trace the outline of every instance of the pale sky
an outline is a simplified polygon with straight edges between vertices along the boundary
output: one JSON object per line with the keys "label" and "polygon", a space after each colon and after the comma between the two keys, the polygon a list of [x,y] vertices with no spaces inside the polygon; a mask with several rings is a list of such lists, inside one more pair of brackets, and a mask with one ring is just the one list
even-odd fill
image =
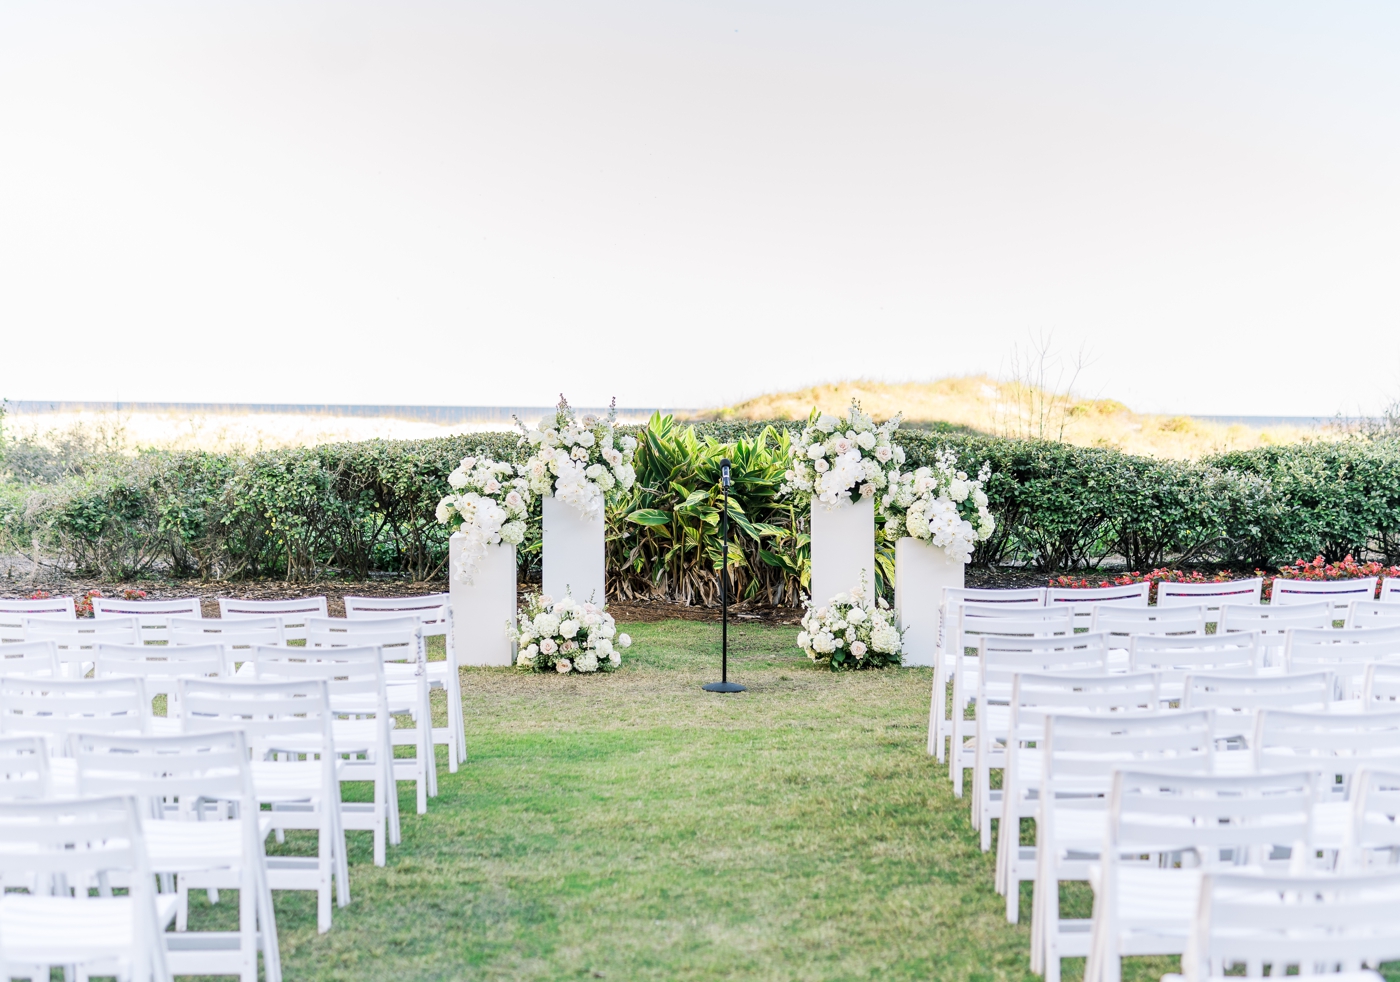
{"label": "pale sky", "polygon": [[1003,368],[1011,343],[1048,330],[1068,349],[1085,342],[1095,360],[1080,388],[1149,411],[1270,415],[1373,411],[1400,394],[1400,10],[1394,2],[678,2],[174,2],[3,0],[0,16],[0,395],[12,398],[547,405],[561,389],[577,404],[704,406],[800,384],[862,376],[905,381]]}

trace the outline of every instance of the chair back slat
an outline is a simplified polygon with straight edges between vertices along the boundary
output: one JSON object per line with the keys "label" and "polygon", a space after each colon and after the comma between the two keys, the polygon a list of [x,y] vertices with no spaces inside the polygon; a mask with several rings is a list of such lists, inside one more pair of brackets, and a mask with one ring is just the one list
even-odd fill
{"label": "chair back slat", "polygon": [[1090,628],[1095,608],[1103,605],[1133,607],[1147,607],[1151,584],[1145,582],[1133,584],[1090,588],[1047,588],[1046,607],[1066,606],[1074,610],[1076,627]]}
{"label": "chair back slat", "polygon": [[1362,767],[1400,768],[1400,710],[1350,714],[1318,713],[1265,709],[1258,713],[1251,743],[1256,771],[1291,771],[1305,768],[1321,775],[1317,793],[1330,800],[1345,796],[1351,776]]}
{"label": "chair back slat", "polygon": [[48,798],[51,793],[50,775],[46,740],[41,734],[0,736],[0,800],[33,799]]}
{"label": "chair back slat", "polygon": [[57,677],[60,670],[56,644],[51,640],[0,643],[0,677],[16,676],[37,677]]}
{"label": "chair back slat", "polygon": [[1206,608],[1202,605],[1171,607],[1137,607],[1112,604],[1095,606],[1089,630],[1124,636],[1139,634],[1163,636],[1204,636],[1206,632]]}
{"label": "chair back slat", "polygon": [[305,640],[305,623],[307,617],[328,617],[327,599],[323,596],[264,600],[247,600],[235,598],[218,598],[221,619],[236,619],[278,617],[282,624],[283,642],[294,640]]}
{"label": "chair back slat", "polygon": [[1270,606],[1312,604],[1325,599],[1331,604],[1335,619],[1345,618],[1350,602],[1357,600],[1370,600],[1376,597],[1378,577],[1369,577],[1341,580],[1302,580],[1276,577],[1271,588]]}
{"label": "chair back slat", "polygon": [[45,618],[72,621],[76,619],[75,599],[71,596],[39,599],[0,599],[0,643],[25,641],[24,625],[27,619]]}
{"label": "chair back slat", "polygon": [[77,732],[143,734],[147,731],[151,708],[141,679],[46,679],[0,678],[0,733],[41,734],[49,737],[49,749],[54,753],[65,751],[68,735]]}

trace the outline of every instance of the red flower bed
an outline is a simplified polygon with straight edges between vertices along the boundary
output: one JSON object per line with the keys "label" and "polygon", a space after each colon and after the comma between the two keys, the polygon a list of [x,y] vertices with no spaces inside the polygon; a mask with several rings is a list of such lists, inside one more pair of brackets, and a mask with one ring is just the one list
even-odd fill
{"label": "red flower bed", "polygon": [[[94,617],[92,599],[104,597],[103,593],[98,589],[91,589],[83,596],[75,598],[75,612],[78,617]],[[127,588],[122,591],[122,599],[133,600],[146,599],[147,595],[144,590]],[[28,599],[48,599],[52,596],[48,591],[36,590]]]}
{"label": "red flower bed", "polygon": [[[1071,588],[1078,589],[1127,585],[1144,582],[1152,583],[1149,602],[1156,603],[1156,584],[1160,582],[1205,583],[1223,583],[1238,578],[1226,571],[1207,576],[1199,572],[1165,568],[1158,568],[1145,573],[1134,571],[1095,582],[1086,578],[1067,575],[1052,578],[1048,585],[1054,588]],[[1297,560],[1294,564],[1280,568],[1277,575],[1282,578],[1312,580],[1343,580],[1372,577],[1385,578],[1400,578],[1400,566],[1384,566],[1377,562],[1359,563],[1350,554],[1341,561],[1328,564],[1321,555],[1311,561]],[[1256,569],[1253,575],[1264,577],[1263,599],[1269,600],[1274,576],[1266,576],[1263,570]]]}

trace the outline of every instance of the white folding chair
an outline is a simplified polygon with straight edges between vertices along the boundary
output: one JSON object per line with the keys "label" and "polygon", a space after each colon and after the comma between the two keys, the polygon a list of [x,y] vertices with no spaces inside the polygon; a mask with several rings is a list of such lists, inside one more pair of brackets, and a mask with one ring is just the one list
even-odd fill
{"label": "white folding chair", "polygon": [[76,610],[73,596],[41,599],[0,599],[0,643],[18,642],[26,640],[24,625],[27,619],[45,618],[71,621],[76,619]]}
{"label": "white folding chair", "polygon": [[231,598],[217,598],[221,619],[259,619],[267,617],[276,617],[281,621],[283,641],[275,642],[259,642],[284,644],[291,641],[306,639],[305,626],[308,617],[329,617],[326,596],[309,597],[268,600],[247,600]]}
{"label": "white folding chair", "polygon": [[0,677],[20,676],[35,677],[58,677],[60,671],[55,642],[49,640],[0,644]]}
{"label": "white folding chair", "polygon": [[19,735],[15,736],[0,736],[0,800],[18,800],[22,799],[39,800],[52,797],[48,749],[44,737],[37,735]]}
{"label": "white folding chair", "polygon": [[943,762],[950,718],[946,712],[947,687],[954,662],[954,651],[961,638],[961,605],[971,603],[986,616],[992,616],[996,610],[1034,610],[1043,608],[1046,588],[994,589],[944,587],[940,608],[938,638],[933,685],[935,690],[945,693],[942,701],[935,700],[945,711],[936,721],[931,715],[928,752]]}
{"label": "white folding chair", "polygon": [[1047,587],[1001,589],[944,587],[940,601],[940,613],[938,647],[940,651],[946,647],[949,634],[956,622],[957,613],[956,608],[963,603],[974,603],[986,605],[997,605],[1008,608],[1044,608]]}
{"label": "white folding chair", "polygon": [[1316,787],[1318,798],[1314,817],[1315,844],[1322,848],[1341,849],[1347,818],[1347,802],[1353,775],[1363,768],[1391,769],[1400,767],[1400,710],[1347,714],[1302,712],[1266,709],[1258,712],[1251,744],[1254,755],[1254,768],[1258,773],[1309,770],[1320,775]]}
{"label": "white folding chair", "polygon": [[[133,794],[144,807],[144,830],[150,870],[157,875],[178,877],[176,932],[163,934],[168,964],[173,975],[237,975],[241,982],[258,982],[258,951],[262,951],[268,982],[280,979],[280,959],[263,843],[266,833],[253,788],[246,743],[242,731],[157,737],[117,737],[81,734],[73,738],[79,790],[82,795]],[[192,888],[239,890],[238,930],[188,932],[188,892]],[[231,802],[238,811],[232,818],[209,819],[208,802]]]}
{"label": "white folding chair", "polygon": [[218,678],[227,675],[226,655],[221,644],[184,645],[117,645],[100,643],[94,647],[94,678],[138,677],[142,678],[147,698],[166,697],[166,716],[154,716],[154,706],[150,722],[153,734],[182,732],[179,721],[178,682],[181,678]]}
{"label": "white folding chair", "polygon": [[1129,671],[1152,671],[1159,673],[1163,700],[1180,700],[1187,675],[1205,672],[1257,673],[1261,661],[1257,634],[1248,634],[1175,637],[1134,635],[1129,642]]}
{"label": "white folding chair", "polygon": [[1310,843],[1314,776],[1308,772],[1244,776],[1182,775],[1124,769],[1114,774],[1109,806],[1107,835],[1100,866],[1091,880],[1095,892],[1090,953],[1084,975],[1085,982],[1119,982],[1122,957],[1184,954],[1195,915],[1202,872],[1235,866],[1261,870],[1281,865],[1271,858],[1282,851],[1284,865],[1302,860]]}
{"label": "white folding chair", "polygon": [[1400,871],[1400,771],[1363,767],[1354,774],[1345,842],[1339,866],[1350,872],[1385,870]]}
{"label": "white folding chair", "polygon": [[1244,966],[1248,977],[1262,978],[1265,965],[1270,969],[1269,977],[1291,976],[1291,968],[1335,982],[1381,982],[1382,975],[1359,967],[1400,958],[1400,874],[1341,876],[1333,874],[1266,875],[1214,871],[1202,877],[1197,908],[1182,963],[1183,975],[1163,977],[1178,982],[1225,982],[1227,969]]}
{"label": "white folding chair", "polygon": [[86,619],[70,621],[46,618],[26,619],[24,629],[26,641],[51,641],[55,644],[60,673],[69,678],[83,678],[92,668],[92,650],[97,643],[142,644],[139,622],[135,617],[113,617],[104,620]]}
{"label": "white folding chair", "polygon": [[1378,577],[1370,577],[1342,580],[1301,580],[1276,577],[1271,588],[1270,606],[1312,604],[1324,600],[1331,604],[1334,620],[1342,620],[1346,615],[1349,604],[1355,600],[1370,600],[1376,597]]}
{"label": "white folding chair", "polygon": [[1157,676],[1153,673],[1098,675],[1047,675],[1022,672],[1015,677],[1009,711],[997,847],[996,889],[1006,897],[1006,914],[1009,924],[1018,922],[1020,883],[1034,881],[1036,866],[1035,846],[1020,844],[1020,821],[1036,817],[1041,775],[1040,746],[1045,734],[1046,714],[1105,714],[1156,713],[1160,702]]}
{"label": "white folding chair", "polygon": [[0,734],[44,735],[52,755],[66,754],[69,735],[77,732],[110,734],[145,735],[149,732],[150,701],[146,698],[142,680],[137,678],[107,679],[12,678],[0,679]]}
{"label": "white folding chair", "polygon": [[1392,664],[1377,663],[1368,666],[1362,688],[1361,707],[1363,711],[1382,711],[1400,709],[1400,664]]}
{"label": "white folding chair", "polygon": [[368,619],[409,615],[418,616],[424,639],[436,636],[444,637],[445,653],[444,661],[425,661],[430,688],[444,688],[448,705],[448,728],[434,728],[434,744],[453,745],[448,741],[455,741],[455,753],[449,753],[449,771],[455,774],[458,762],[466,759],[466,747],[459,666],[455,643],[455,633],[449,593],[391,598],[343,597],[346,619]]}
{"label": "white folding chair", "polygon": [[1214,748],[1212,710],[1158,712],[1154,714],[1075,715],[1049,714],[1046,718],[1040,794],[1036,818],[1037,871],[1033,896],[1031,970],[1045,974],[1046,982],[1059,982],[1061,958],[1088,956],[1090,949],[1091,921],[1060,918],[1059,883],[1066,880],[1087,880],[1104,844],[1112,773],[1119,769],[1162,768],[1185,773],[1210,773],[1213,769]]}
{"label": "white folding chair", "polygon": [[[952,645],[941,654],[932,687],[930,714],[930,752],[943,761],[945,742],[954,744],[971,736],[970,723],[962,719],[975,691],[977,670],[975,659],[967,657],[966,648],[977,646],[981,634],[1034,637],[1067,636],[1073,634],[1073,611],[1067,608],[1055,609],[1013,607],[1006,605],[993,606],[963,602],[956,607],[957,623],[948,642]],[[949,681],[953,690],[950,704],[947,690]],[[950,780],[954,777],[950,761]]]}
{"label": "white folding chair", "polygon": [[202,618],[202,610],[199,597],[171,600],[130,600],[115,598],[96,597],[92,599],[94,618],[101,619],[115,617],[135,617],[141,629],[143,641],[158,642],[166,639],[168,619],[172,616]]}
{"label": "white folding chair", "polygon": [[397,786],[394,774],[394,759],[390,733],[394,725],[387,698],[382,651],[378,645],[358,647],[317,648],[313,647],[256,647],[251,658],[258,681],[299,681],[315,679],[326,680],[334,718],[332,725],[341,781],[372,782],[372,802],[341,801],[342,823],[347,830],[367,830],[373,833],[374,863],[380,867],[386,865],[386,838],[398,845],[400,838]]}
{"label": "white folding chair", "polygon": [[1202,605],[1206,606],[1206,619],[1208,624],[1217,623],[1221,606],[1227,604],[1259,606],[1261,602],[1263,581],[1262,576],[1219,583],[1176,583],[1161,581],[1157,584],[1157,608]]}
{"label": "white folding chair", "polygon": [[1400,579],[1391,577],[1387,577],[1380,580],[1377,599],[1382,602],[1400,602]]}
{"label": "white folding chair", "polygon": [[[82,978],[117,975],[132,982],[170,982],[162,935],[174,912],[174,897],[157,899],[136,803],[130,796],[51,801],[0,801],[0,880],[5,886],[29,884],[28,893],[8,891],[0,895],[0,978],[25,977],[48,980],[51,967],[77,968]],[[113,895],[111,884],[115,879],[129,885],[126,895]],[[89,884],[97,884],[99,896],[89,896]]]}
{"label": "white folding chair", "polygon": [[1134,584],[1089,588],[1047,588],[1046,607],[1068,606],[1075,611],[1075,627],[1090,629],[1095,607],[1102,605],[1134,607],[1147,607],[1151,585],[1148,581]]}
{"label": "white folding chair", "polygon": [[[396,779],[415,781],[418,814],[426,814],[428,797],[437,795],[436,762],[422,631],[415,616],[358,620],[335,618],[307,618],[307,648],[379,645],[383,656],[390,713],[412,715],[414,729],[394,729],[389,733],[394,746],[411,746],[415,748],[415,757],[395,759]],[[455,754],[455,746],[448,740],[448,756]]]}
{"label": "white folding chair", "polygon": [[1280,709],[1309,712],[1327,712],[1332,704],[1335,680],[1329,671],[1318,671],[1292,675],[1276,676],[1206,672],[1188,674],[1184,680],[1181,709],[1215,709],[1215,732],[1218,740],[1227,740],[1239,745],[1246,744],[1253,733],[1257,712],[1266,709]]}
{"label": "white folding chair", "polygon": [[271,830],[303,829],[317,832],[316,857],[274,855],[266,858],[270,889],[316,892],[318,931],[325,934],[332,925],[331,899],[333,886],[338,907],[350,903],[348,864],[341,815],[339,779],[332,730],[332,713],[326,681],[272,682],[217,680],[183,680],[179,682],[185,732],[204,734],[232,729],[243,732],[250,751],[253,788],[259,804],[271,804],[272,811],[259,813],[270,820]]}
{"label": "white folding chair", "polygon": [[[233,674],[240,664],[249,661],[250,650],[257,645],[282,645],[287,642],[282,618],[276,616],[250,617],[227,619],[170,618],[169,644],[177,646],[201,646],[216,644],[222,647],[225,657],[226,673]],[[245,667],[241,674],[251,677],[251,667]]]}
{"label": "white folding chair", "polygon": [[1138,607],[1113,604],[1095,606],[1089,630],[1116,636],[1110,639],[1111,647],[1127,649],[1126,638],[1139,634],[1158,636],[1206,636],[1206,610],[1203,605],[1170,607]]}
{"label": "white folding chair", "polygon": [[982,851],[988,851],[991,846],[991,824],[994,811],[999,813],[1000,791],[991,788],[991,771],[1003,768],[1010,713],[1009,705],[1016,677],[1020,672],[1102,675],[1107,673],[1106,637],[1101,634],[1080,634],[1056,638],[1032,638],[983,635],[979,638],[978,680],[974,704],[974,727],[972,745],[960,744],[953,749],[959,757],[954,774],[955,795],[961,792],[961,768],[969,765],[973,770],[972,824],[979,829]]}
{"label": "white folding chair", "polygon": [[1253,606],[1226,604],[1221,607],[1216,635],[1252,632],[1258,633],[1262,657],[1261,668],[1281,662],[1286,631],[1291,628],[1331,629],[1334,612],[1329,602],[1277,607],[1270,605]]}
{"label": "white folding chair", "polygon": [[[1392,600],[1355,600],[1350,603],[1345,625],[1346,629],[1388,627],[1400,624],[1400,604]],[[1395,583],[1400,584],[1400,580],[1396,580]]]}
{"label": "white folding chair", "polygon": [[1400,623],[1393,627],[1346,631],[1327,629],[1292,628],[1287,631],[1284,649],[1284,667],[1290,673],[1324,670],[1332,672],[1338,686],[1337,698],[1354,700],[1360,697],[1367,668],[1370,664],[1400,657]]}

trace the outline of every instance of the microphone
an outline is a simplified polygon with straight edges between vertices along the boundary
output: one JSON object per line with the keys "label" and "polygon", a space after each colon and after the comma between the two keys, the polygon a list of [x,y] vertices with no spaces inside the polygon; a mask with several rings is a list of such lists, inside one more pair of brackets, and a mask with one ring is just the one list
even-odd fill
{"label": "microphone", "polygon": [[727,458],[722,458],[720,462],[721,470],[721,483],[724,488],[728,488],[732,486],[731,482],[730,473],[731,461]]}

